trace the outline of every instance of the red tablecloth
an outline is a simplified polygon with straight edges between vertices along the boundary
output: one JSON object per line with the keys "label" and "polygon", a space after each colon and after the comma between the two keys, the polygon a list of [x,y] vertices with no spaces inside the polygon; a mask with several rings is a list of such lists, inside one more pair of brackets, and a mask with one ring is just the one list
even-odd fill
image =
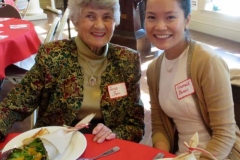
{"label": "red tablecloth", "polygon": [[[110,140],[111,141],[106,141],[100,144],[97,143],[92,141],[93,137],[93,135],[89,134],[85,134],[85,136],[87,140],[87,147],[83,154],[80,156],[85,158],[89,157],[93,157],[115,146],[119,146],[120,147],[119,151],[111,155],[107,156],[101,159],[108,160],[152,160],[152,159],[157,153],[161,152],[165,154],[165,158],[169,158],[174,157],[176,156],[167,152],[156,149],[146,145],[136,143],[118,139]],[[6,138],[4,142],[0,143],[0,149],[2,149],[11,139],[20,134],[21,133],[10,133]]]}
{"label": "red tablecloth", "polygon": [[[0,27],[0,35],[8,35],[9,37],[4,39],[0,39],[0,79],[3,79],[5,76],[5,68],[9,65],[25,59],[32,55],[33,54],[37,53],[39,46],[41,43],[40,39],[39,39],[34,27],[34,25],[29,21],[24,20],[20,19],[11,18],[11,19],[5,21],[1,21],[0,24],[4,25],[2,26],[4,27]],[[16,25],[19,24],[26,24],[30,27],[23,29],[10,29],[10,25]]]}

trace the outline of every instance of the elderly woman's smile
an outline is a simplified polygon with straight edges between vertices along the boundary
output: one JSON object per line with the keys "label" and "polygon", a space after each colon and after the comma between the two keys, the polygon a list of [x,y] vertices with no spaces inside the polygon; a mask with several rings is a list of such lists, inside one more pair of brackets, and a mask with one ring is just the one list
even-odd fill
{"label": "elderly woman's smile", "polygon": [[81,13],[81,15],[78,20],[76,27],[78,31],[78,35],[83,42],[96,54],[101,54],[101,50],[110,40],[113,34],[115,27],[114,15],[112,9],[100,9],[89,6],[82,8]]}
{"label": "elderly woman's smile", "polygon": [[92,35],[96,37],[102,37],[106,34],[103,32],[102,33],[96,32],[92,32]]}

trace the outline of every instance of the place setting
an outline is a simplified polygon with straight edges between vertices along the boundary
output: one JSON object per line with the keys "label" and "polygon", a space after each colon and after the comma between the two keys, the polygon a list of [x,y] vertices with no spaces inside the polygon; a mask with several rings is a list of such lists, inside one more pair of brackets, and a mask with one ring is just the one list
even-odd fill
{"label": "place setting", "polygon": [[76,127],[65,126],[67,125],[61,126],[51,126],[38,128],[30,130],[20,134],[12,139],[6,144],[2,150],[2,153],[0,157],[0,160],[6,160],[11,158],[15,158],[25,156],[25,157],[34,156],[38,156],[47,158],[51,160],[75,160],[79,158],[85,150],[87,146],[87,141],[85,136],[79,131],[83,128],[89,126],[90,122],[95,115],[96,114],[90,114],[83,119],[74,126]]}

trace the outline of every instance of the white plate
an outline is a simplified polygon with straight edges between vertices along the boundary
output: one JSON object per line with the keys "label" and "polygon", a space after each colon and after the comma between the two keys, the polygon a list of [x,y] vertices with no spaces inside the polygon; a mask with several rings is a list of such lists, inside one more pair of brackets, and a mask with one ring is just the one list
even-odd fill
{"label": "white plate", "polygon": [[[85,151],[87,144],[86,138],[85,137],[82,133],[78,132],[76,132],[73,136],[68,147],[64,152],[64,153],[57,156],[54,160],[75,160],[80,156],[81,156],[84,151]],[[7,143],[3,149],[3,152],[9,149],[16,147],[20,147],[22,144],[22,140],[26,138],[30,137],[39,130],[42,128],[37,128],[36,129],[30,130],[23,133],[15,137],[10,141]],[[52,132],[58,129],[62,128],[63,127],[55,126],[52,126],[48,127],[43,127],[43,128],[47,128],[50,132]],[[62,140],[58,141],[61,142],[61,141]]]}
{"label": "white plate", "polygon": [[155,159],[158,160],[173,160],[173,158],[162,158],[160,159]]}

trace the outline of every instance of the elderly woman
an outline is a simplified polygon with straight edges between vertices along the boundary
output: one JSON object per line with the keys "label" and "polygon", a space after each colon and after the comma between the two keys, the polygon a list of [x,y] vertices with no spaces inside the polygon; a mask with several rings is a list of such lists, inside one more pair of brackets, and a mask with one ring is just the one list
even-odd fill
{"label": "elderly woman", "polygon": [[37,108],[39,107],[37,121],[34,127],[72,125],[90,113],[96,113],[96,115],[90,123],[90,128],[85,133],[91,133],[95,135],[93,140],[100,143],[106,140],[117,138],[138,142],[142,139],[144,132],[144,111],[142,102],[140,98],[140,86],[139,81],[141,76],[140,59],[138,52],[129,48],[110,43],[109,42],[113,34],[116,25],[120,24],[120,8],[118,0],[106,0],[102,1],[96,0],[69,0],[70,18],[78,32],[78,36],[69,40],[65,40],[47,43],[40,46],[36,59],[36,63],[23,79],[7,96],[0,104],[0,134],[2,139],[6,135],[13,124],[17,121],[21,121],[30,115]]}

